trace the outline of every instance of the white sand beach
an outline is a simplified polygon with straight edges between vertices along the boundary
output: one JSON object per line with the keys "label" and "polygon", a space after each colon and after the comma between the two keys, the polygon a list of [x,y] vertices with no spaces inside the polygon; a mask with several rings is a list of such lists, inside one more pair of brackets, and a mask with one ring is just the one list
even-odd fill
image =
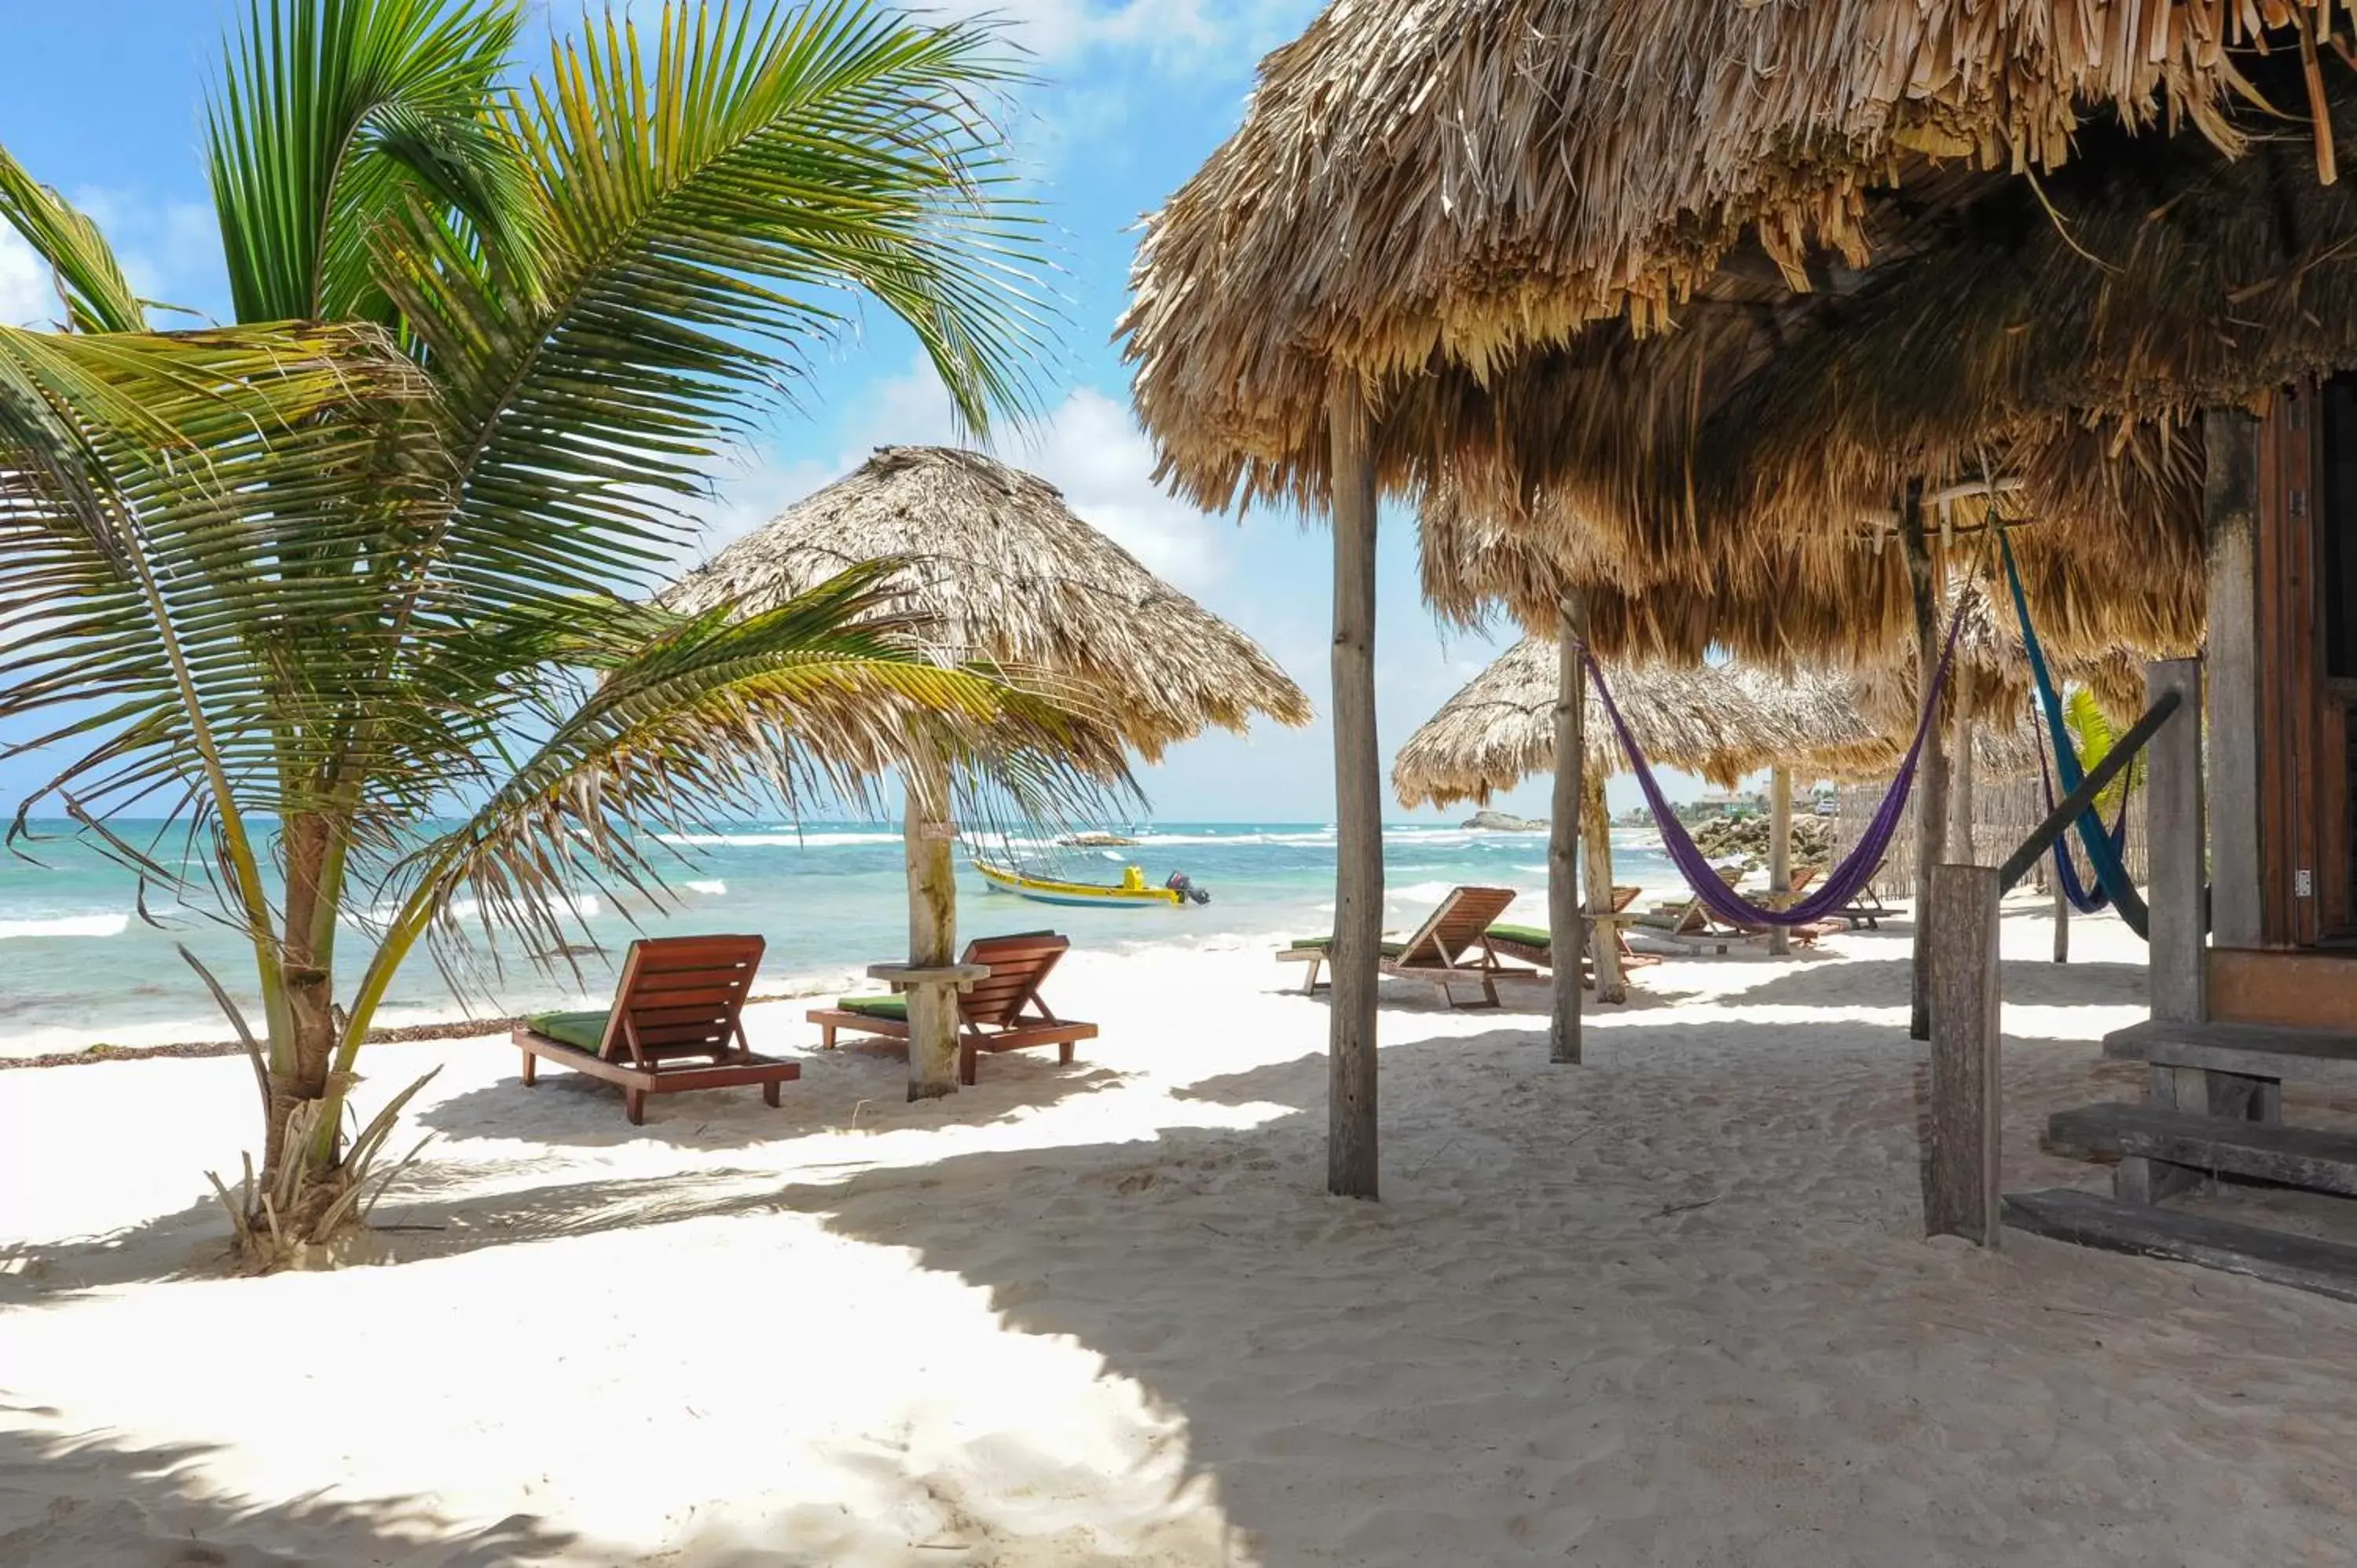
{"label": "white sand beach", "polygon": [[[0,1564],[2301,1564],[2357,1562],[2357,1308],[2228,1276],[2008,1235],[2001,1252],[1921,1238],[1917,1168],[1918,1049],[1905,1038],[1906,936],[1839,936],[1812,956],[1684,959],[1641,972],[1634,1003],[1592,1015],[1585,1067],[1547,1065],[1539,987],[1511,990],[1506,1013],[1452,1013],[1402,985],[1383,1010],[1383,1203],[1324,1195],[1325,1011],[1265,943],[1071,958],[1050,989],[1058,1011],[1104,1026],[1070,1069],[1045,1056],[986,1059],[978,1089],[910,1107],[897,1058],[820,1053],[797,1005],[748,1014],[759,1047],[803,1054],[805,1075],[773,1112],[750,1090],[660,1098],[633,1130],[611,1089],[558,1073],[527,1092],[503,1041],[381,1047],[365,1064],[376,1094],[438,1067],[413,1118],[435,1141],[380,1212],[384,1263],[256,1280],[218,1272],[223,1222],[200,1172],[231,1170],[256,1122],[242,1059],[151,1060],[0,1074]],[[2142,947],[2109,920],[2076,924],[2072,966],[2048,965],[2045,916],[2023,905],[2007,916],[2007,1186],[2102,1183],[2099,1169],[2039,1151],[2049,1111],[2137,1090],[2093,1042],[2143,1013]]]}

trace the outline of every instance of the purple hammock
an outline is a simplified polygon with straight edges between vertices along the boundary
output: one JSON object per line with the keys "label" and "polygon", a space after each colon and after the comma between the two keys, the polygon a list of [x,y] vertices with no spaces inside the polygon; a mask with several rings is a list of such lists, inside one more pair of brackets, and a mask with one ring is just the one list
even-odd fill
{"label": "purple hammock", "polygon": [[1911,743],[1881,804],[1852,852],[1829,872],[1819,888],[1784,909],[1767,908],[1744,899],[1720,877],[1677,818],[1606,684],[1601,668],[1591,653],[1582,652],[1587,668],[1653,814],[1664,848],[1701,903],[1719,918],[1734,925],[1796,927],[1814,923],[1851,904],[1882,860],[1902,820],[1921,754],[1934,724],[1940,693],[1950,669],[1961,618],[1961,607],[1953,619]]}

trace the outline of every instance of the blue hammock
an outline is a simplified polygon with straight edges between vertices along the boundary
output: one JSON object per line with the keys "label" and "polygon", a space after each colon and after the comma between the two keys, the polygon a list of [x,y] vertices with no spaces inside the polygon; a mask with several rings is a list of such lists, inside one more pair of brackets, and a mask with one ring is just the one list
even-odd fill
{"label": "blue hammock", "polygon": [[[2099,882],[2091,889],[2081,882],[2066,835],[2057,840],[2051,850],[2058,886],[2072,908],[2089,916],[2110,907],[2111,900]],[[2125,793],[2109,834],[2115,854],[2125,854],[2127,825],[2127,801]],[[2050,813],[2058,803],[2045,745],[2041,742],[2039,747],[2042,789],[2047,810]]]}
{"label": "blue hammock", "polygon": [[[2085,775],[2065,725],[2061,705],[2040,645],[2035,634],[2018,570],[2005,530],[2000,526],[1996,529],[2008,585],[2065,794],[2080,786]],[[2117,908],[2124,922],[2139,937],[2148,939],[2148,910],[2121,859],[2124,840],[2115,840],[2106,831],[2098,812],[2091,803],[2074,822],[2103,896]],[[2066,893],[2077,876],[2058,840],[2058,875],[2066,878]]]}

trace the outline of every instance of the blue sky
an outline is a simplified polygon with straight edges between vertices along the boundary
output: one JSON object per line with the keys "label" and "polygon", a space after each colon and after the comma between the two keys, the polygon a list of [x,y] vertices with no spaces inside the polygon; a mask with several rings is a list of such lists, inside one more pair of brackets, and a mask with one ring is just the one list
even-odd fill
{"label": "blue sky", "polygon": [[[1289,516],[1208,517],[1154,485],[1152,447],[1128,414],[1127,378],[1111,342],[1140,217],[1183,180],[1237,123],[1259,57],[1298,32],[1318,8],[1307,0],[1017,0],[991,9],[1031,56],[1038,81],[1015,104],[1009,132],[1060,237],[1065,335],[1058,362],[1045,368],[1046,415],[1034,430],[1001,435],[997,454],[1060,484],[1077,510],[1161,574],[1258,639],[1324,709],[1330,597],[1327,533]],[[0,54],[0,141],[38,178],[61,189],[101,220],[144,294],[226,317],[228,305],[199,155],[199,102],[232,6],[219,0],[82,0],[79,3],[10,6],[9,48]],[[719,477],[707,523],[713,548],[856,464],[875,444],[948,439],[948,406],[893,322],[873,320],[823,360],[813,403],[786,414]],[[1157,814],[1167,820],[1328,820],[1332,805],[1330,736],[1322,721],[1305,732],[1262,727],[1247,739],[1216,735],[1178,748],[1143,778]],[[1437,628],[1416,596],[1411,518],[1389,509],[1383,518],[1377,660],[1382,736],[1386,755],[1503,644]],[[11,234],[0,239],[0,319],[28,322],[52,314],[44,274]],[[0,763],[0,801],[10,805],[47,772],[36,758]],[[1507,809],[1544,811],[1543,779],[1500,801]],[[577,27],[580,6],[543,6],[544,25]],[[1625,779],[1612,789],[1616,807],[1637,799]]]}

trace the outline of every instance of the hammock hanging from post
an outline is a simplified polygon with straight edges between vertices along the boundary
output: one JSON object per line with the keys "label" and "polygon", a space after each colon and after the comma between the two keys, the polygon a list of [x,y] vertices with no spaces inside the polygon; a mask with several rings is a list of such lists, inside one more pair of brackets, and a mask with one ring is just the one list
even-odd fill
{"label": "hammock hanging from post", "polygon": [[1883,800],[1856,846],[1830,871],[1815,891],[1782,909],[1752,904],[1726,884],[1676,817],[1633,733],[1613,700],[1594,654],[1583,652],[1588,673],[1649,805],[1666,852],[1701,903],[1720,919],[1738,925],[1797,927],[1813,923],[1848,906],[1871,878],[1901,823],[1921,751],[1936,721],[1940,695],[1952,664],[1962,615],[1960,607],[1953,618],[1940,660],[1923,693],[1922,712],[1915,735]]}
{"label": "hammock hanging from post", "polygon": [[[2061,701],[2030,618],[2026,596],[2006,530],[1991,517],[2046,727],[2053,746],[2055,765],[2066,792],[2078,787],[2084,776],[2063,718]],[[2122,860],[2120,848],[2105,831],[2099,814],[2091,804],[2074,822],[2103,893],[2118,911],[2124,922],[2140,938],[2148,935],[2148,911]]]}
{"label": "hammock hanging from post", "polygon": [[[2067,838],[2058,839],[2051,850],[2058,888],[2073,909],[2082,914],[2093,915],[2110,907],[2112,900],[2099,882],[2090,890],[2078,877],[2076,865],[2070,853]],[[2125,790],[2115,820],[2108,834],[2115,854],[2125,856],[2128,815],[2128,802]],[[2053,787],[2052,772],[2048,761],[2046,746],[2041,735],[2039,744],[2042,789],[2047,811],[2050,814],[2058,804]]]}

